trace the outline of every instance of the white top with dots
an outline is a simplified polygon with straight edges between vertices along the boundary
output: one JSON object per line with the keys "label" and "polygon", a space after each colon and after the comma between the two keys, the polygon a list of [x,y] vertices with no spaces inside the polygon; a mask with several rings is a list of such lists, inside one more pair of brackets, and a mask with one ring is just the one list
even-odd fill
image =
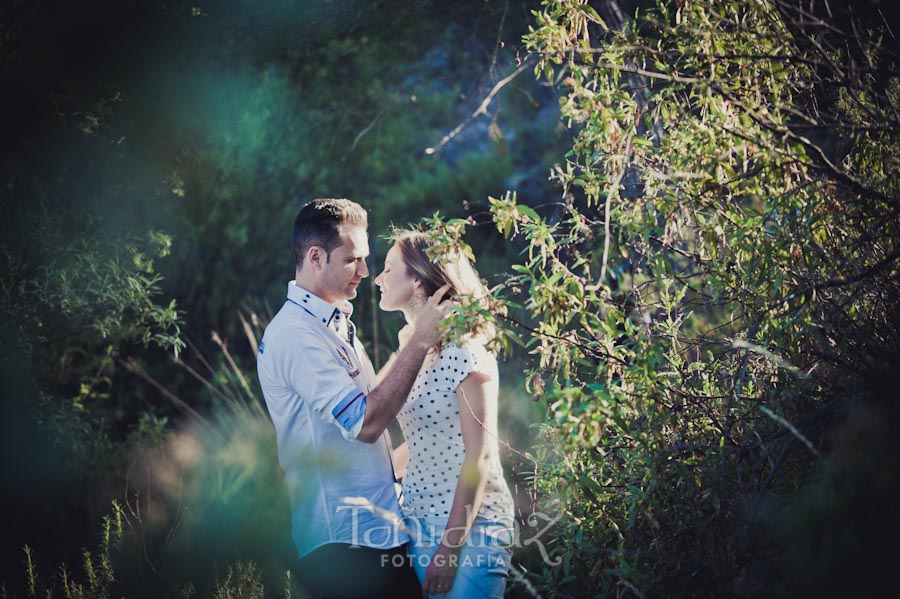
{"label": "white top with dots", "polygon": [[[409,446],[410,456],[403,484],[402,512],[404,517],[447,517],[455,494],[459,474],[465,455],[465,450],[460,425],[460,408],[468,409],[464,403],[461,407],[456,394],[457,387],[473,370],[487,375],[495,387],[499,384],[496,358],[484,348],[483,339],[477,338],[462,346],[446,346],[439,354],[428,357],[418,375],[406,403],[397,417]],[[513,515],[513,502],[504,478],[498,454],[495,450],[490,458],[488,478],[478,516],[490,520],[508,521]]]}

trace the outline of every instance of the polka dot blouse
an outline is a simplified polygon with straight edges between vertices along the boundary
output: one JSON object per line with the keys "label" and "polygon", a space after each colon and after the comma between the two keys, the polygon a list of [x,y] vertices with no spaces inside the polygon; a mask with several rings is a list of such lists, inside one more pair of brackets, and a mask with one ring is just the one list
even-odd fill
{"label": "polka dot blouse", "polygon": [[[403,483],[403,502],[401,508],[404,517],[448,516],[456,489],[459,474],[465,455],[465,451],[460,422],[460,406],[455,390],[470,372],[476,371],[489,376],[493,385],[497,384],[498,378],[496,358],[480,342],[473,340],[463,347],[447,346],[438,354],[428,356],[414,383],[406,403],[397,416],[409,446],[410,455]],[[491,520],[506,520],[513,516],[512,498],[503,476],[498,453],[494,451],[490,461],[488,478],[478,516]]]}

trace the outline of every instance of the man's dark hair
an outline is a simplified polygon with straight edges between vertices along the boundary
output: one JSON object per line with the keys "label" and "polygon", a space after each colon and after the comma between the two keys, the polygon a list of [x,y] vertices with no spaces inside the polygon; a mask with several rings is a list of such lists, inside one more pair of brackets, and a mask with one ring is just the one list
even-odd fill
{"label": "man's dark hair", "polygon": [[303,259],[310,247],[315,246],[321,247],[326,251],[327,259],[330,259],[330,252],[340,245],[340,227],[357,226],[366,229],[368,225],[366,210],[358,204],[348,199],[312,199],[299,211],[293,226],[291,242],[297,268],[301,268]]}

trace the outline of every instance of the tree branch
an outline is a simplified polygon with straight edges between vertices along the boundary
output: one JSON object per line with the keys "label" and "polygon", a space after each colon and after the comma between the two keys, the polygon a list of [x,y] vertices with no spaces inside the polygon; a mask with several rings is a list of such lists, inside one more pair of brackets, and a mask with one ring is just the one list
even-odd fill
{"label": "tree branch", "polygon": [[492,99],[499,91],[522,73],[526,68],[530,67],[533,60],[529,57],[512,73],[497,83],[491,90],[479,106],[469,117],[441,139],[437,145],[425,149],[425,154],[430,155],[434,154],[441,150],[444,146],[461,132],[466,127],[478,117],[486,113],[488,107]]}

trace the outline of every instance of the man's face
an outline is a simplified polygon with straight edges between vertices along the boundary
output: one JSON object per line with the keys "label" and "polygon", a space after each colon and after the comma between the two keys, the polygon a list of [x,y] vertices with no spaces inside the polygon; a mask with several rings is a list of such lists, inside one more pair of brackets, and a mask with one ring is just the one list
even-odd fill
{"label": "man's face", "polygon": [[331,303],[355,298],[357,294],[357,286],[369,273],[365,258],[369,255],[368,238],[365,228],[357,227],[341,227],[340,232],[340,238],[341,244],[332,251],[320,274],[320,282],[321,298]]}

